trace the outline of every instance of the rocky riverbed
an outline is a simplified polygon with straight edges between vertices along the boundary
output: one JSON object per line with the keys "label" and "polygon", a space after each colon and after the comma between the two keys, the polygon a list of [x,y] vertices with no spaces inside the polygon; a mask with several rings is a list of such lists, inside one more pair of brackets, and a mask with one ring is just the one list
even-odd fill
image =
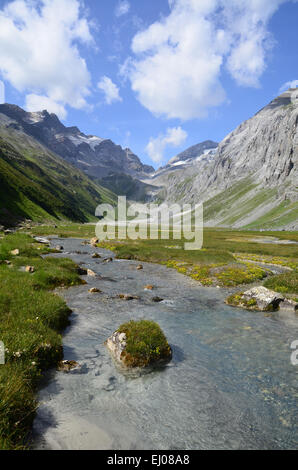
{"label": "rocky riverbed", "polygon": [[[40,404],[34,424],[34,446],[38,449],[282,449],[297,448],[298,434],[297,419],[298,367],[291,364],[291,343],[298,339],[298,316],[289,312],[263,313],[237,309],[223,303],[226,296],[233,291],[199,287],[195,281],[161,265],[142,263],[143,270],[136,269],[140,262],[115,260],[112,253],[84,244],[78,239],[52,239],[52,246],[64,246],[64,251],[54,256],[70,257],[86,270],[90,270],[98,276],[82,276],[88,284],[59,291],[72,309],[71,325],[64,333],[65,359],[80,364],[71,371],[50,371],[39,394]],[[126,374],[117,368],[104,344],[106,340],[123,321],[143,319],[155,320],[166,334],[173,351],[173,361],[164,367],[144,374]],[[132,300],[124,300],[119,294],[127,294]],[[93,253],[99,253],[102,258],[92,258]],[[101,292],[88,292],[94,287]],[[160,302],[154,302],[153,298],[159,296]]]}

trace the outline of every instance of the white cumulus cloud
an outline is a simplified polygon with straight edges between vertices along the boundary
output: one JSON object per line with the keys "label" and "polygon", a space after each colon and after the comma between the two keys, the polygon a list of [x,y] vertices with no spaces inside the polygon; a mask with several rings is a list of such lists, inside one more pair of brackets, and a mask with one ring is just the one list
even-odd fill
{"label": "white cumulus cloud", "polygon": [[99,89],[103,92],[105,96],[105,100],[106,104],[111,104],[114,102],[118,101],[122,101],[122,99],[119,93],[119,89],[115,83],[108,77],[107,76],[103,76],[97,85]]}
{"label": "white cumulus cloud", "polygon": [[166,134],[161,134],[156,138],[151,137],[149,142],[146,147],[146,151],[148,155],[154,162],[158,163],[163,160],[164,152],[167,146],[177,147],[181,145],[186,139],[188,135],[186,131],[185,131],[180,127],[168,128]]}
{"label": "white cumulus cloud", "polygon": [[0,104],[6,103],[5,102],[5,86],[3,82],[3,81],[0,80]]}
{"label": "white cumulus cloud", "polygon": [[293,81],[289,81],[283,84],[280,89],[279,92],[282,93],[285,91],[286,91],[290,88],[294,88],[298,87],[298,80],[291,80]]}
{"label": "white cumulus cloud", "polygon": [[46,96],[42,96],[34,94],[27,94],[26,97],[26,102],[25,107],[32,112],[46,110],[50,113],[54,113],[62,119],[65,119],[67,114],[65,109],[63,105],[57,102],[52,100]]}
{"label": "white cumulus cloud", "polygon": [[85,60],[81,57],[78,47],[78,43],[92,44],[92,38],[88,21],[81,15],[81,4],[79,0],[13,0],[0,10],[0,76],[20,92],[27,94],[25,106],[42,109],[47,105],[50,111],[56,111],[60,117],[65,117],[66,113],[65,106],[68,105],[78,109],[87,107],[86,98],[89,94],[90,76]]}
{"label": "white cumulus cloud", "polygon": [[115,15],[118,17],[122,16],[128,13],[130,9],[130,3],[126,0],[120,0],[117,5],[115,11]]}
{"label": "white cumulus cloud", "polygon": [[136,34],[132,43],[133,58],[129,58],[122,69],[131,82],[132,87],[142,105],[155,114],[185,120],[205,116],[209,109],[224,103],[226,96],[221,80],[222,70],[227,70],[238,85],[256,87],[260,85],[260,78],[266,67],[267,52],[274,46],[274,41],[268,29],[268,24],[273,15],[285,0],[169,0],[170,13],[152,24],[146,29]]}

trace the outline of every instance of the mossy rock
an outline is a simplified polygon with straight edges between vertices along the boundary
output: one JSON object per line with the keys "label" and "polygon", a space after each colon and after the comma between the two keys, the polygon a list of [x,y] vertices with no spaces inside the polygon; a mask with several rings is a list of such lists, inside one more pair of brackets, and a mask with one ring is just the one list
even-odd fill
{"label": "mossy rock", "polygon": [[172,350],[163,332],[158,324],[152,321],[145,320],[139,321],[131,321],[120,326],[107,341],[106,344],[116,361],[126,368],[142,368],[157,365],[161,365],[170,361],[172,357]]}

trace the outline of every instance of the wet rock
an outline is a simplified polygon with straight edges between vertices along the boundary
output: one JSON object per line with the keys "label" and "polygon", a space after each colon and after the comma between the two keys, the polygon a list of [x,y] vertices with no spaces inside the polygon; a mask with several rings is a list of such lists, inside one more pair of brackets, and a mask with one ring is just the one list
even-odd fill
{"label": "wet rock", "polygon": [[58,365],[58,370],[66,373],[75,370],[79,370],[81,366],[76,361],[70,360],[62,360]]}
{"label": "wet rock", "polygon": [[97,246],[95,245],[99,243],[99,239],[96,237],[92,238],[90,241],[90,245],[93,246]]}
{"label": "wet rock", "polygon": [[85,240],[80,244],[83,245],[87,245],[90,243],[86,240]]}
{"label": "wet rock", "polygon": [[13,233],[13,231],[9,229],[6,229],[4,232],[5,235],[9,235],[9,234]]}
{"label": "wet rock", "polygon": [[143,266],[142,265],[138,265],[136,269],[139,270],[143,270]]}
{"label": "wet rock", "polygon": [[96,259],[101,258],[101,255],[97,253],[94,253],[92,256],[93,259]]}
{"label": "wet rock", "polygon": [[156,296],[152,298],[152,301],[156,303],[159,303],[163,301],[164,299],[157,296]]}
{"label": "wet rock", "polygon": [[110,257],[103,260],[104,263],[108,263],[113,262],[113,258]]}
{"label": "wet rock", "polygon": [[37,242],[42,244],[49,245],[50,243],[51,242],[47,239],[42,237],[34,237],[34,238]]}
{"label": "wet rock", "polygon": [[20,253],[19,249],[16,249],[11,251],[11,255],[16,256],[18,256]]}
{"label": "wet rock", "polygon": [[11,261],[7,260],[5,260],[4,263],[9,266],[10,265],[12,264]]}
{"label": "wet rock", "polygon": [[97,275],[95,272],[90,269],[87,269],[87,275],[92,277],[96,277]]}
{"label": "wet rock", "polygon": [[94,287],[90,289],[89,288],[89,293],[99,293],[102,291],[99,289]]}
{"label": "wet rock", "polygon": [[55,248],[55,250],[59,251],[63,251],[64,247],[60,245],[57,245]]}
{"label": "wet rock", "polygon": [[124,333],[119,332],[115,331],[111,337],[110,336],[106,342],[107,349],[108,348],[109,349],[113,356],[117,361],[121,363],[121,355],[124,350],[125,350],[126,346],[126,334]]}
{"label": "wet rock", "polygon": [[26,266],[25,271],[29,273],[34,273],[35,269],[33,266]]}
{"label": "wet rock", "polygon": [[144,288],[144,290],[147,290],[152,291],[154,288],[154,286],[150,285],[146,285]]}
{"label": "wet rock", "polygon": [[126,301],[134,300],[138,300],[139,298],[139,297],[134,295],[128,294],[119,294],[119,298]]}
{"label": "wet rock", "polygon": [[298,303],[290,299],[284,299],[280,304],[280,310],[285,310],[294,312],[298,312]]}

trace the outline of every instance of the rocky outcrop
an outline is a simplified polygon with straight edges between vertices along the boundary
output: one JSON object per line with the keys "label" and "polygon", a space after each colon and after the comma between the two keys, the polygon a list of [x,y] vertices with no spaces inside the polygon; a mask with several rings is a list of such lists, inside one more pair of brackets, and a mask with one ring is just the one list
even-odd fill
{"label": "rocky outcrop", "polygon": [[259,286],[242,293],[237,293],[230,296],[226,299],[226,303],[230,305],[239,307],[244,308],[250,310],[269,311],[284,310],[289,310],[294,312],[298,310],[298,303],[291,300],[287,299],[281,294],[274,291],[268,289],[263,286]]}
{"label": "rocky outcrop", "polygon": [[[193,203],[204,202],[204,220],[210,226],[229,226],[233,227],[254,226],[262,228],[286,228],[298,230],[297,210],[298,194],[297,186],[298,170],[298,89],[290,89],[275,99],[250,119],[244,122],[221,142],[214,157],[208,161],[198,161],[189,168],[176,167],[175,170],[164,176],[156,174],[152,181],[165,188],[159,191],[158,196],[170,202],[178,202]],[[278,208],[278,211],[270,216],[272,210]],[[261,219],[266,214],[266,220]]]}
{"label": "rocky outcrop", "polygon": [[256,301],[256,307],[260,310],[264,311],[273,310],[277,310],[281,302],[284,301],[284,297],[280,294],[266,288],[262,286],[258,287],[255,287],[243,293],[243,298],[247,301],[253,300]]}
{"label": "rocky outcrop", "polygon": [[92,177],[103,178],[112,173],[124,173],[137,178],[143,177],[155,171],[154,168],[147,165],[143,165],[139,158],[129,149],[124,149],[110,140],[92,135],[86,135],[75,126],[67,127],[63,125],[55,114],[50,114],[45,110],[38,112],[30,113],[17,106],[9,104],[0,104],[0,113],[11,119],[10,125],[14,126],[15,130],[24,132],[36,139],[54,152],[73,165],[77,167]]}

